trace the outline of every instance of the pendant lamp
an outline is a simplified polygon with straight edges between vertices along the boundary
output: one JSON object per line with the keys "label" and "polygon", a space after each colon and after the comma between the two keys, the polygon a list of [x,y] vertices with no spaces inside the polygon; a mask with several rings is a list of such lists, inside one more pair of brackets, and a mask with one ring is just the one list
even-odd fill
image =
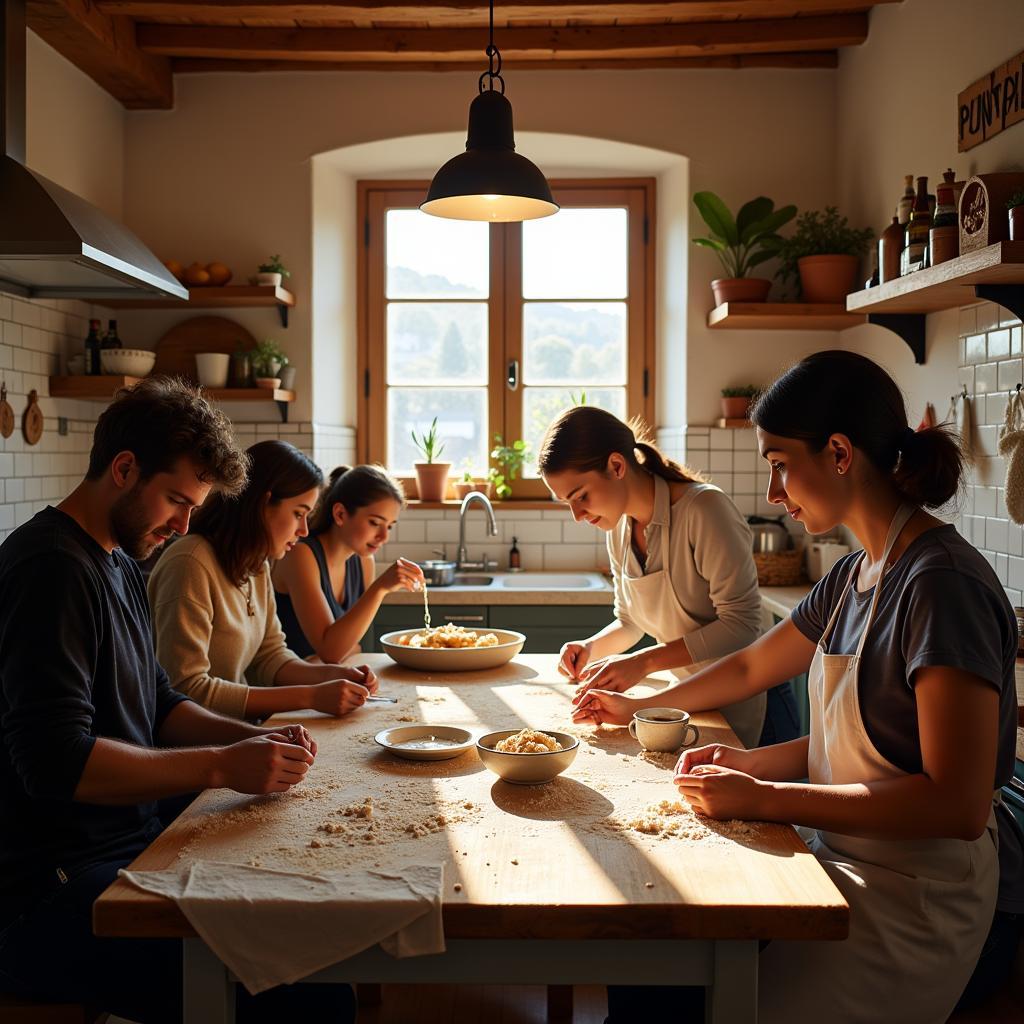
{"label": "pendant lamp", "polygon": [[556,213],[558,209],[544,175],[535,164],[515,152],[512,107],[504,95],[505,85],[501,72],[501,56],[494,42],[494,0],[490,0],[490,37],[486,52],[490,66],[479,78],[479,95],[471,102],[466,150],[443,165],[434,176],[421,210],[435,216],[452,219],[495,222],[514,222],[540,218]]}

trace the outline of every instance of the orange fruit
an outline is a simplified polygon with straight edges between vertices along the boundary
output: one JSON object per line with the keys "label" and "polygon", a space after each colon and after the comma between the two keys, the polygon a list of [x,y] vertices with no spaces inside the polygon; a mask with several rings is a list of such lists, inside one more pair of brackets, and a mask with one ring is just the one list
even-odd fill
{"label": "orange fruit", "polygon": [[207,265],[206,269],[210,277],[210,283],[215,286],[222,286],[227,284],[231,279],[233,275],[231,269],[222,263],[217,262],[213,262]]}
{"label": "orange fruit", "polygon": [[206,269],[200,264],[196,262],[188,266],[184,272],[185,282],[190,285],[195,286],[201,286],[210,284],[210,276]]}
{"label": "orange fruit", "polygon": [[172,259],[163,261],[164,265],[171,274],[180,281],[182,281],[184,277],[184,269],[181,263]]}

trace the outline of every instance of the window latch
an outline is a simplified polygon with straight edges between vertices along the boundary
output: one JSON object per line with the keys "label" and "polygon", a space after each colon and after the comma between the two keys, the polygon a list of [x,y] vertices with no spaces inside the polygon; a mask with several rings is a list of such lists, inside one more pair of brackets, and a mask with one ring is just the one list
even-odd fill
{"label": "window latch", "polygon": [[519,385],[519,360],[513,359],[508,361],[507,370],[507,385],[509,390],[516,391]]}

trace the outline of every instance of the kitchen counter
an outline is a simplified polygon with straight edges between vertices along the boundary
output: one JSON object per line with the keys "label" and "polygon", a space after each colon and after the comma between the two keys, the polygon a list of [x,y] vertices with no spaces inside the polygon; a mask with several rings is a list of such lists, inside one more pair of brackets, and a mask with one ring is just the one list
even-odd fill
{"label": "kitchen counter", "polygon": [[803,583],[791,586],[765,586],[760,588],[762,606],[771,613],[785,619],[799,603],[812,589],[812,583]]}
{"label": "kitchen counter", "polygon": [[[430,586],[429,591],[430,605],[549,605],[553,606],[576,605],[612,605],[613,593],[610,581],[600,573],[579,571],[509,573],[500,571],[474,572],[462,574],[471,579],[490,582],[457,583],[446,587]],[[400,591],[388,595],[383,602],[387,605],[423,605],[423,595],[419,592]]]}

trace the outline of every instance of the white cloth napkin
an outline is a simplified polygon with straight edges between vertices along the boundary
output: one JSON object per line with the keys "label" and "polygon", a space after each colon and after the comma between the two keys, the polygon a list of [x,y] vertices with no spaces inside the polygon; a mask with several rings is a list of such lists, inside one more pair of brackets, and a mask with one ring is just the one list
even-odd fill
{"label": "white cloth napkin", "polygon": [[1018,390],[1009,399],[1006,407],[1004,424],[999,431],[998,451],[1006,461],[1005,501],[1009,517],[1017,524],[1024,524],[1024,399]]}
{"label": "white cloth napkin", "polygon": [[404,957],[445,952],[441,905],[443,865],[410,865],[394,871],[363,869],[310,875],[201,860],[180,871],[120,871],[121,875],[139,888],[175,900],[200,937],[252,994],[301,979],[379,943],[392,956]]}

